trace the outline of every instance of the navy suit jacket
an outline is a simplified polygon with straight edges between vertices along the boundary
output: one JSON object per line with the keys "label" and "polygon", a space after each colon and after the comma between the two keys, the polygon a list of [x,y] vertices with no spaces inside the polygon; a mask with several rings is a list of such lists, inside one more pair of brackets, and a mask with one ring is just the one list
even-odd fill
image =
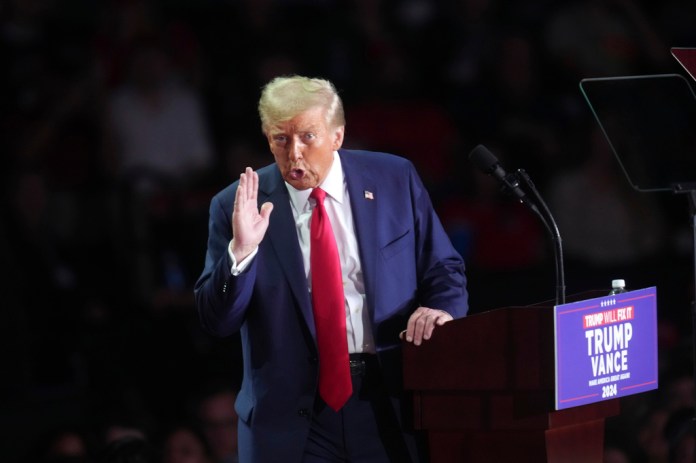
{"label": "navy suit jacket", "polygon": [[[222,190],[211,200],[208,246],[204,270],[195,287],[196,302],[202,326],[216,336],[228,336],[241,330],[244,377],[235,407],[239,416],[239,449],[241,462],[300,462],[308,434],[318,381],[318,364],[311,301],[287,189],[277,167],[273,164],[259,170],[259,205],[268,200],[274,204],[268,230],[250,266],[239,276],[231,276],[227,247],[231,238],[231,217],[237,182]],[[351,203],[365,286],[366,298],[381,366],[396,396],[400,389],[400,331],[405,329],[410,315],[419,305],[444,310],[456,318],[464,316],[468,308],[463,259],[453,248],[433,209],[430,198],[412,164],[403,158],[383,153],[347,150],[339,150]]]}

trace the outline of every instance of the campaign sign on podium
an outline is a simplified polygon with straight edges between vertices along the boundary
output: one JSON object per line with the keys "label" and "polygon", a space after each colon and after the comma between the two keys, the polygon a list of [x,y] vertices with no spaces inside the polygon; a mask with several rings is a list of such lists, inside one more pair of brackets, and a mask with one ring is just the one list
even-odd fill
{"label": "campaign sign on podium", "polygon": [[658,387],[656,288],[652,287],[633,291],[554,306],[555,350],[555,408],[559,410],[652,390]]}

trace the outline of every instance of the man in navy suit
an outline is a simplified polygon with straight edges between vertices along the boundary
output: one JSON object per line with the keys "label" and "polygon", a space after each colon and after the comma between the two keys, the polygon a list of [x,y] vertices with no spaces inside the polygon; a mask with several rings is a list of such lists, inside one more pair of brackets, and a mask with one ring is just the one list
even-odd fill
{"label": "man in navy suit", "polygon": [[[245,376],[235,406],[239,419],[240,462],[417,462],[423,452],[401,415],[401,339],[418,345],[429,340],[437,326],[466,314],[468,308],[463,259],[453,248],[434,211],[428,194],[410,161],[390,154],[342,149],[345,125],[342,103],[332,83],[324,80],[296,76],[275,78],[264,88],[258,105],[262,128],[276,162],[257,171],[247,168],[240,179],[217,194],[211,201],[208,246],[204,270],[194,289],[202,326],[217,337],[241,332]],[[328,406],[318,392],[319,362],[311,295],[309,223],[316,200],[309,195],[318,186],[327,193],[324,203],[338,247],[345,298],[346,335],[350,357],[352,394],[337,411]]]}

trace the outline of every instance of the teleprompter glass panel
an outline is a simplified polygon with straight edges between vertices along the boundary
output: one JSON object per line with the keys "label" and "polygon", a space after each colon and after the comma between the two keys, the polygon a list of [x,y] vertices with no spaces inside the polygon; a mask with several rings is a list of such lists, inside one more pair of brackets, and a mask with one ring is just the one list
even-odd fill
{"label": "teleprompter glass panel", "polygon": [[676,74],[584,79],[580,82],[581,90],[631,185],[639,191],[682,191],[696,188],[696,98],[689,83],[683,76]]}

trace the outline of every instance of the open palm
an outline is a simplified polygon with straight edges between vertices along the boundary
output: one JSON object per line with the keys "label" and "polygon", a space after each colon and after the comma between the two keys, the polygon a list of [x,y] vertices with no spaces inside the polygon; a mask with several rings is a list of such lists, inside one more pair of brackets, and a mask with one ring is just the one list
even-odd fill
{"label": "open palm", "polygon": [[236,192],[232,221],[233,236],[232,251],[238,262],[250,254],[259,244],[263,238],[268,227],[270,215],[274,205],[269,202],[263,204],[259,212],[258,203],[258,174],[248,167],[241,175],[238,188]]}

